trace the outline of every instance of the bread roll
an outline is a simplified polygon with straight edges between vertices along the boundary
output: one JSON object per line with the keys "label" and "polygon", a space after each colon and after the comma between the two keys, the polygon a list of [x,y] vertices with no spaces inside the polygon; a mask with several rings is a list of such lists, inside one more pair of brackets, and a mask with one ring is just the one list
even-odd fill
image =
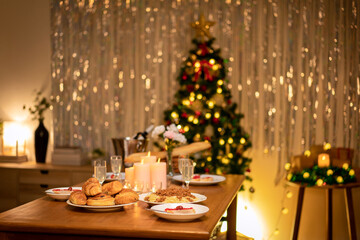
{"label": "bread roll", "polygon": [[87,180],[82,187],[82,191],[87,195],[85,196],[94,196],[102,192],[101,184],[99,182],[96,178],[91,178]]}
{"label": "bread roll", "polygon": [[122,189],[119,194],[118,193],[115,197],[115,204],[119,205],[120,204],[124,204],[131,203],[135,202],[139,200],[139,195],[134,191],[130,189]]}
{"label": "bread roll", "polygon": [[87,202],[87,198],[85,194],[83,192],[79,191],[75,191],[71,193],[69,197],[70,202],[74,204],[81,205],[85,205]]}
{"label": "bread roll", "polygon": [[101,193],[97,195],[88,199],[87,201],[87,205],[92,206],[108,206],[115,205],[115,199],[109,195],[102,193]]}
{"label": "bread roll", "polygon": [[113,181],[108,183],[107,183],[102,186],[102,192],[109,195],[113,195],[118,193],[122,190],[123,186],[121,182],[117,181]]}

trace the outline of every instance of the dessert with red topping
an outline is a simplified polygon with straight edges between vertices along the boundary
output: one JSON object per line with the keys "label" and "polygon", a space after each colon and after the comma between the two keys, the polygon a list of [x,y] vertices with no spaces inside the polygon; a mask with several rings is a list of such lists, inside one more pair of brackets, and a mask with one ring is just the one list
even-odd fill
{"label": "dessert with red topping", "polygon": [[52,192],[58,194],[71,194],[71,192],[78,191],[82,191],[78,189],[72,189],[74,188],[70,187],[66,189],[53,189]]}
{"label": "dessert with red topping", "polygon": [[213,177],[205,176],[206,177],[201,177],[201,176],[197,174],[198,175],[194,175],[192,179],[192,181],[208,182],[209,182],[213,181]]}
{"label": "dessert with red topping", "polygon": [[195,211],[192,207],[188,208],[184,208],[184,207],[180,205],[175,208],[166,208],[165,211],[169,213],[182,214],[191,214],[195,213]]}

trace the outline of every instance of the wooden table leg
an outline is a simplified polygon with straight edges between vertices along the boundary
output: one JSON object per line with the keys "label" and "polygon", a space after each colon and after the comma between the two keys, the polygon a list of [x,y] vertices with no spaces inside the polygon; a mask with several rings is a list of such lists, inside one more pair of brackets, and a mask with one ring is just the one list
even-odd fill
{"label": "wooden table leg", "polygon": [[353,202],[351,188],[345,188],[345,200],[347,217],[348,225],[349,239],[352,240],[356,240],[357,238],[356,233],[356,229],[354,211]]}
{"label": "wooden table leg", "polygon": [[236,194],[228,209],[227,210],[227,230],[226,239],[229,240],[236,240],[236,220],[237,202],[237,194]]}
{"label": "wooden table leg", "polygon": [[326,235],[327,233],[327,238],[328,240],[332,240],[332,189],[326,189],[326,216],[326,224],[327,230]]}
{"label": "wooden table leg", "polygon": [[295,220],[293,227],[292,238],[293,240],[297,240],[298,239],[298,235],[299,231],[300,221],[302,209],[304,196],[305,188],[304,186],[300,186],[299,189],[297,204],[297,206]]}

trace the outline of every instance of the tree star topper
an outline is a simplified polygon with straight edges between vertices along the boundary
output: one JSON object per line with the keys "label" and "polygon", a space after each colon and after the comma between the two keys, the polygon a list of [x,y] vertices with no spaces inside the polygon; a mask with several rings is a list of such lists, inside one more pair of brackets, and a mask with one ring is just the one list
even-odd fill
{"label": "tree star topper", "polygon": [[196,31],[196,37],[200,37],[203,42],[205,37],[205,36],[209,39],[213,38],[210,33],[210,27],[214,25],[215,23],[216,22],[208,21],[206,20],[203,14],[201,14],[198,21],[192,22],[191,25]]}

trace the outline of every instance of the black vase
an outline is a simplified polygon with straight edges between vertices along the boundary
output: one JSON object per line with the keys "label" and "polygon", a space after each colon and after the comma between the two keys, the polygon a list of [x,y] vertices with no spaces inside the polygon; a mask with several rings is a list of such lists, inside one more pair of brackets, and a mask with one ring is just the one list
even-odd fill
{"label": "black vase", "polygon": [[49,134],[47,130],[44,125],[43,121],[41,120],[40,119],[38,128],[35,131],[35,152],[36,162],[41,163],[45,163],[46,159],[47,148],[48,144]]}

